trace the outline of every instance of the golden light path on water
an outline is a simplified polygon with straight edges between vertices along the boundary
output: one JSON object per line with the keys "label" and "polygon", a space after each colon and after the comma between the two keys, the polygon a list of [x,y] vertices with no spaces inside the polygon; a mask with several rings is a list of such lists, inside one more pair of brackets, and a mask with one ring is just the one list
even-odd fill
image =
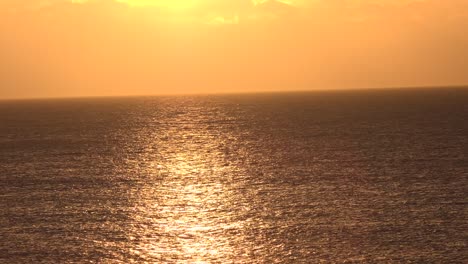
{"label": "golden light path on water", "polygon": [[149,177],[133,196],[136,204],[132,224],[129,230],[129,239],[135,241],[136,246],[132,253],[138,261],[151,261],[199,263],[210,263],[214,261],[231,260],[250,250],[240,247],[238,241],[243,240],[242,233],[243,225],[248,223],[249,219],[242,219],[243,211],[249,210],[245,205],[245,195],[242,180],[234,179],[242,174],[242,170],[226,160],[225,146],[228,139],[233,140],[233,136],[221,131],[211,124],[214,120],[202,120],[205,115],[191,109],[187,111],[182,111],[153,131],[149,128],[143,132],[143,137],[157,139],[147,143],[147,150],[140,154],[139,161],[145,161],[140,168]]}

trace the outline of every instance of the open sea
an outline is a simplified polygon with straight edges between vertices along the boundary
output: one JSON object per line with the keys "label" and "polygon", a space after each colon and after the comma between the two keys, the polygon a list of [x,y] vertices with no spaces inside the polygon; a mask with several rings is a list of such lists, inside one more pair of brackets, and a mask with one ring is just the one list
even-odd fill
{"label": "open sea", "polygon": [[234,95],[75,99],[0,101],[0,263],[468,263],[468,88],[441,88]]}

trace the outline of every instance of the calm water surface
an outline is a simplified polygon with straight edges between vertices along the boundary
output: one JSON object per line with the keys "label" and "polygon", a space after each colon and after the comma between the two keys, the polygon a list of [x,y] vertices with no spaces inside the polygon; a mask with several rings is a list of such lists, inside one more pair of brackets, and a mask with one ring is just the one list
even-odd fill
{"label": "calm water surface", "polygon": [[423,89],[409,90],[214,96],[16,101],[0,102],[0,262],[7,263],[329,263],[468,263],[468,89]]}

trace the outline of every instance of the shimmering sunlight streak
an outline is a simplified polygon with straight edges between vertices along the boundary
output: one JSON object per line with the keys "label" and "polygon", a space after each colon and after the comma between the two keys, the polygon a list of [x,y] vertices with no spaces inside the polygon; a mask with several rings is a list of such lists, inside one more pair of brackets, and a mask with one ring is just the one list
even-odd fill
{"label": "shimmering sunlight streak", "polygon": [[239,199],[233,189],[237,183],[227,180],[225,176],[238,169],[225,164],[223,157],[223,152],[219,147],[222,143],[216,131],[208,131],[204,124],[195,122],[185,125],[185,129],[181,131],[180,126],[175,128],[168,125],[167,134],[173,135],[162,144],[157,146],[165,158],[156,158],[152,156],[142,156],[140,160],[148,160],[155,159],[145,169],[153,179],[138,190],[136,210],[134,215],[135,221],[140,224],[132,229],[130,233],[140,237],[136,252],[142,260],[165,259],[169,256],[183,256],[184,260],[193,263],[201,263],[224,259],[229,259],[235,251],[229,244],[240,236],[232,237],[232,233],[239,233],[231,230],[242,230],[243,222],[233,221],[233,205]]}

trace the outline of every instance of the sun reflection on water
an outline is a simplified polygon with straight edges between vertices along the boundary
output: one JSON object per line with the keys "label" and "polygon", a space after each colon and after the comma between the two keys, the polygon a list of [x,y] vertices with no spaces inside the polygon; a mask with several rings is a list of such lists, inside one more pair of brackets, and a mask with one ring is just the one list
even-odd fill
{"label": "sun reflection on water", "polygon": [[242,228],[244,222],[233,219],[237,214],[232,210],[238,199],[236,195],[236,183],[228,179],[234,172],[240,170],[233,165],[226,164],[222,147],[223,143],[221,138],[216,135],[216,131],[211,131],[201,122],[193,122],[184,125],[185,129],[179,130],[169,127],[171,137],[164,141],[157,141],[151,149],[158,149],[160,154],[148,153],[142,159],[151,161],[145,168],[147,174],[152,175],[153,179],[146,182],[137,192],[137,203],[133,216],[135,225],[131,227],[130,232],[137,244],[134,254],[138,255],[143,261],[158,260],[166,262],[181,261],[192,263],[209,263],[213,261],[228,260],[235,250],[232,241],[239,239],[239,232]]}

